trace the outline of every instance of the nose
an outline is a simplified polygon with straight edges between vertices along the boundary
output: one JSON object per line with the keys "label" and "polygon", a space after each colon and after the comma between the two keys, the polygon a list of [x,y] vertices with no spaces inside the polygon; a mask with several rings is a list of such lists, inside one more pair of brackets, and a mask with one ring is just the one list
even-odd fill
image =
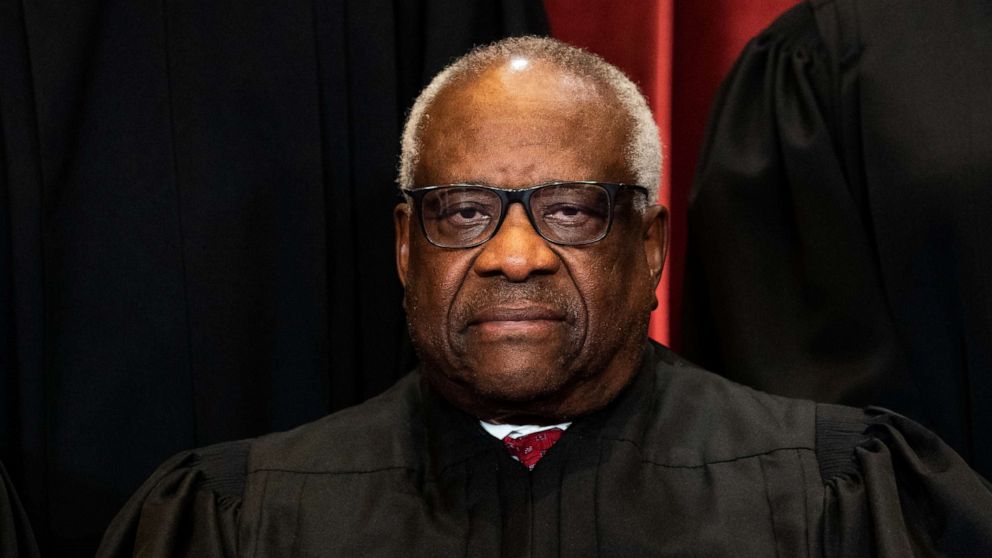
{"label": "nose", "polygon": [[558,271],[561,263],[556,253],[550,249],[549,245],[535,230],[528,219],[523,207],[518,203],[513,203],[507,210],[506,216],[497,234],[483,245],[482,251],[474,262],[474,272],[481,276],[495,276],[500,275],[512,282],[521,282],[536,274],[552,274]]}

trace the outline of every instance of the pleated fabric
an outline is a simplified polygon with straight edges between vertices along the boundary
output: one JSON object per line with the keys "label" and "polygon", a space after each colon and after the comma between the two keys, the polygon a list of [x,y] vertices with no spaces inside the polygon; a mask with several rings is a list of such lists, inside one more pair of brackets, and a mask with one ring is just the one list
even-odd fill
{"label": "pleated fabric", "polygon": [[15,490],[2,463],[0,463],[0,556],[7,557],[36,558],[40,556],[30,523],[25,513]]}
{"label": "pleated fabric", "polygon": [[935,431],[985,476],[992,473],[992,383],[992,246],[989,242],[992,192],[988,187],[992,167],[992,4],[965,0],[943,2],[820,0],[806,2],[787,12],[749,44],[726,79],[713,106],[690,204],[684,354],[734,380],[774,393],[854,405],[878,404],[905,414]]}

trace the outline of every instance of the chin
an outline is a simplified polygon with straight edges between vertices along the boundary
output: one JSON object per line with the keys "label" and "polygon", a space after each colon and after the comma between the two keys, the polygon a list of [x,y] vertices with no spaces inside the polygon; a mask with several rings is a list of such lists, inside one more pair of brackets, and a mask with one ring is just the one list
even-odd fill
{"label": "chin", "polygon": [[440,368],[424,362],[423,371],[426,379],[444,398],[467,413],[483,419],[510,415],[543,415],[544,410],[555,407],[554,402],[562,397],[574,375],[562,368],[536,367],[511,367],[502,366],[497,369],[483,368]]}
{"label": "chin", "polygon": [[561,392],[577,373],[571,365],[575,364],[574,354],[565,343],[547,342],[543,344],[528,342],[492,346],[484,344],[476,345],[460,359],[463,366],[457,372],[479,394],[488,398],[509,401],[528,401],[550,397]]}
{"label": "chin", "polygon": [[563,388],[573,376],[565,370],[536,367],[512,368],[502,367],[497,370],[482,369],[474,371],[469,378],[472,389],[484,398],[494,401],[503,401],[509,403],[522,403],[546,399],[561,394]]}

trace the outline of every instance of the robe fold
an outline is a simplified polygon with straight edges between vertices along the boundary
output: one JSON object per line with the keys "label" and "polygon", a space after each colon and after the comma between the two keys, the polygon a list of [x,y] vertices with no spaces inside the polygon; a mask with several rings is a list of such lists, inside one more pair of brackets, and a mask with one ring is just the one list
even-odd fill
{"label": "robe fold", "polygon": [[32,528],[4,466],[0,462],[0,557],[36,558],[40,556],[33,534]]}
{"label": "robe fold", "polygon": [[992,492],[989,485],[933,434],[903,417],[878,409],[864,410],[768,395],[736,384],[686,363],[662,346],[651,343],[635,380],[606,409],[578,418],[531,472],[511,458],[501,442],[484,431],[477,420],[444,402],[415,371],[382,396],[290,431],[181,453],[162,465],[130,500],[106,533],[98,556],[469,556],[473,557],[548,556],[839,556],[992,556]]}
{"label": "robe fold", "polygon": [[762,391],[852,406],[880,405],[906,415],[935,432],[982,474],[992,478],[992,286],[992,20],[992,2],[980,0],[808,0],[791,9],[747,45],[714,100],[689,206],[683,355],[707,368]]}

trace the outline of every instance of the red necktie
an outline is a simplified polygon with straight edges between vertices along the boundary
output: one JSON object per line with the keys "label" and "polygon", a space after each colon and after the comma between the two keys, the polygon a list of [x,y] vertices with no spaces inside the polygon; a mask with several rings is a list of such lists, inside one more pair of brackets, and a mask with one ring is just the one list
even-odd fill
{"label": "red necktie", "polygon": [[538,462],[545,454],[559,439],[563,435],[563,430],[559,428],[551,428],[514,439],[508,436],[502,440],[511,454],[517,458],[523,465],[532,470]]}

